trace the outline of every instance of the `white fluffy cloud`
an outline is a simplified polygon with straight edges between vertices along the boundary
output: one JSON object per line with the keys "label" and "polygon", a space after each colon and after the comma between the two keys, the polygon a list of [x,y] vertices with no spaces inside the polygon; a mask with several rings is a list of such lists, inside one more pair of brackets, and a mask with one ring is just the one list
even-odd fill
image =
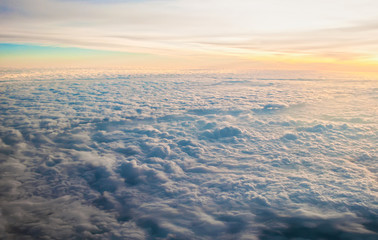
{"label": "white fluffy cloud", "polygon": [[0,83],[0,109],[2,117],[0,127],[0,168],[1,236],[6,239],[20,238],[25,239],[45,238],[130,239],[290,239],[294,238],[371,239],[377,237],[376,126],[376,93],[373,86],[377,82],[352,80],[282,79],[249,75],[126,75],[120,72],[85,73],[33,72],[9,70]]}

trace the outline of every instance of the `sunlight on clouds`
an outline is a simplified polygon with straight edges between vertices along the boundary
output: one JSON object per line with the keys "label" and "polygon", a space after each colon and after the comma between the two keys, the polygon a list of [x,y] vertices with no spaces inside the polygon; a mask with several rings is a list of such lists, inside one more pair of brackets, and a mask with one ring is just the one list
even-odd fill
{"label": "sunlight on clouds", "polygon": [[0,239],[205,239],[260,239],[340,239],[347,240],[378,239],[377,158],[378,1],[374,0],[205,0],[0,0]]}
{"label": "sunlight on clouds", "polygon": [[[233,63],[245,60],[245,56],[265,56],[271,58],[284,55],[288,58],[297,58],[303,55],[303,61],[307,63],[311,59],[321,60],[325,63],[335,62],[339,64],[346,59],[362,63],[361,59],[369,59],[373,63],[377,57],[378,30],[376,12],[378,2],[369,0],[358,1],[354,0],[342,1],[301,1],[297,0],[283,1],[274,0],[262,1],[240,1],[222,0],[218,1],[180,0],[166,1],[162,0],[150,1],[60,1],[56,0],[16,1],[5,0],[0,3],[2,20],[0,24],[2,31],[0,38],[1,42],[96,49],[100,50],[149,54],[156,56],[156,60],[152,61],[147,60],[146,65],[175,62],[181,65],[200,67],[214,66],[221,62]],[[123,60],[119,58],[105,60],[117,65],[128,62],[129,56],[125,56]],[[214,61],[204,65],[197,59],[206,59]],[[83,65],[90,60],[82,60]],[[273,61],[271,67],[275,66]]]}

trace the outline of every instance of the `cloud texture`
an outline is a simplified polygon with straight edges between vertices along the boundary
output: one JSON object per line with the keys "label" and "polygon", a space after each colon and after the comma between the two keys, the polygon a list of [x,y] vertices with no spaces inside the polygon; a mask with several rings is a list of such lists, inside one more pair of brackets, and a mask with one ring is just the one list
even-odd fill
{"label": "cloud texture", "polygon": [[297,239],[376,239],[378,231],[377,220],[377,127],[376,82],[353,80],[322,80],[311,78],[281,79],[256,75],[208,74],[166,75],[129,75],[122,72],[92,72],[26,71],[3,70],[0,85],[0,168],[1,238],[6,239]]}

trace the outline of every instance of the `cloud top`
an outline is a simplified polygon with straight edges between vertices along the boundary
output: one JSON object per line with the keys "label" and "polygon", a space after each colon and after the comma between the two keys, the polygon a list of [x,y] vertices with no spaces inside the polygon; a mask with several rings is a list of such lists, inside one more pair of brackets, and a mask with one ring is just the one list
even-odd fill
{"label": "cloud top", "polygon": [[215,74],[187,74],[128,75],[120,72],[60,71],[46,70],[35,72],[8,69],[0,82],[0,190],[0,234],[3,239],[190,239],[290,239],[296,238],[355,239],[376,239],[378,232],[377,224],[376,139],[376,94],[374,81],[317,79],[311,78],[290,79],[262,78],[257,75]]}

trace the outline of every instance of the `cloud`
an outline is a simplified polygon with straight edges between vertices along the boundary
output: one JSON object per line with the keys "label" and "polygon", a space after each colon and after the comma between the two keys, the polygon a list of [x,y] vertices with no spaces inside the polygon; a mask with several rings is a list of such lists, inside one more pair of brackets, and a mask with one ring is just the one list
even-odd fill
{"label": "cloud", "polygon": [[202,133],[203,136],[209,138],[217,139],[224,138],[232,137],[236,137],[242,134],[242,131],[238,128],[230,126],[226,126],[228,127],[219,128],[215,128],[217,129],[210,131],[208,130]]}
{"label": "cloud", "polygon": [[14,43],[30,43],[42,45],[64,46],[130,52],[148,53],[174,56],[178,51],[184,56],[195,54],[211,54],[242,55],[247,58],[252,55],[264,55],[287,54],[329,57],[333,56],[339,59],[375,57],[371,54],[377,47],[376,15],[373,9],[376,3],[370,0],[360,1],[328,1],[306,2],[294,0],[284,3],[274,0],[262,2],[240,1],[189,1],[185,0],[169,1],[114,1],[110,2],[41,0],[31,2],[24,0],[20,1],[2,1],[2,26],[3,32],[0,37],[0,41]]}
{"label": "cloud", "polygon": [[317,79],[312,76],[307,78],[297,71],[295,78],[276,72],[240,75],[232,74],[131,74],[115,70],[104,71],[84,70],[9,70],[4,70],[0,82],[2,117],[0,121],[0,234],[5,239],[65,238],[106,239],[245,239],[297,238],[375,239],[377,235],[376,172],[376,117],[372,109],[376,102],[375,81]]}
{"label": "cloud", "polygon": [[[305,216],[297,217],[289,217],[271,216],[271,225],[275,227],[262,231],[259,239],[270,239],[274,238],[287,239],[299,238],[308,239],[317,239],[321,238],[326,239],[373,239],[376,235],[377,230],[376,226],[372,226],[367,229],[366,226],[373,225],[376,220],[376,216],[364,216],[362,221],[360,217],[347,214],[343,216],[325,219],[320,217],[309,217]],[[285,223],[280,226],[277,222]]]}

